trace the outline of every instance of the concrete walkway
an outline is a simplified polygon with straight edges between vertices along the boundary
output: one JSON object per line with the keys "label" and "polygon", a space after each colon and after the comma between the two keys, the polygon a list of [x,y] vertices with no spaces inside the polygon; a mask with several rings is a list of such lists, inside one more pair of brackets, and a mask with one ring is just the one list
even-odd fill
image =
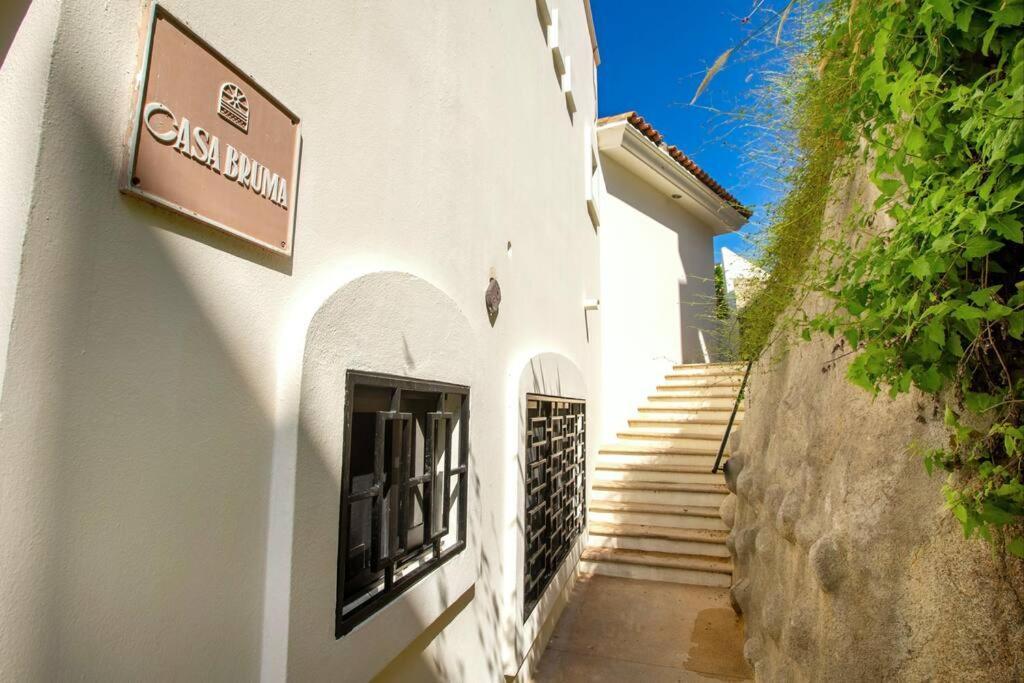
{"label": "concrete walkway", "polygon": [[742,622],[731,609],[727,589],[628,579],[596,575],[583,575],[579,580],[539,665],[536,680],[540,683],[615,682],[671,683],[697,681],[732,681],[751,680],[752,673],[742,656]]}

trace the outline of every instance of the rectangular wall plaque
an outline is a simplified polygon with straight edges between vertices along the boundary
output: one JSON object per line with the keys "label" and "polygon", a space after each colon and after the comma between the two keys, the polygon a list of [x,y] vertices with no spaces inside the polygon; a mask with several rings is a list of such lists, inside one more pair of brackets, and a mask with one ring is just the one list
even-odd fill
{"label": "rectangular wall plaque", "polygon": [[301,139],[299,119],[238,68],[155,2],[141,67],[123,191],[182,214],[281,254],[291,255]]}

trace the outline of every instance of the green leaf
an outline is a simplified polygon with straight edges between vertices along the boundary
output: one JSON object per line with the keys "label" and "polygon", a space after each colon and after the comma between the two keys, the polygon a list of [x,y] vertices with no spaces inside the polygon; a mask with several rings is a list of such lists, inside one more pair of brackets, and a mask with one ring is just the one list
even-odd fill
{"label": "green leaf", "polygon": [[981,51],[984,56],[988,56],[991,43],[999,24],[994,21],[983,36]]}
{"label": "green leaf", "polygon": [[924,149],[926,142],[926,137],[923,130],[916,126],[912,126],[905,136],[906,149],[913,154],[920,154]]}
{"label": "green leaf", "polygon": [[954,427],[958,425],[958,421],[956,415],[947,403],[944,410],[944,416],[943,421],[946,427]]}
{"label": "green leaf", "polygon": [[972,292],[968,295],[968,299],[977,307],[983,307],[993,300],[991,291],[985,290],[980,290],[978,291]]}
{"label": "green leaf", "polygon": [[995,286],[976,291],[969,294],[968,297],[976,306],[982,307],[994,300],[993,296],[1000,288],[999,286]]}
{"label": "green leaf", "polygon": [[949,250],[954,244],[954,240],[952,236],[947,234],[948,235],[943,235],[935,239],[932,243],[932,249],[940,253],[943,253]]}
{"label": "green leaf", "polygon": [[951,333],[948,338],[947,349],[955,358],[962,358],[965,353],[959,333]]}
{"label": "green leaf", "polygon": [[989,523],[999,525],[1005,525],[1015,522],[1015,516],[993,503],[987,501],[982,505],[981,514],[982,520]]}
{"label": "green leaf", "polygon": [[993,14],[993,26],[1019,26],[1024,20],[1024,5],[1013,2],[1003,2],[1003,8]]}
{"label": "green leaf", "polygon": [[1008,317],[1013,313],[1013,309],[1006,306],[995,301],[992,301],[989,305],[986,311],[986,318],[989,320],[996,320]]}
{"label": "green leaf", "polygon": [[924,331],[928,339],[939,346],[944,346],[946,340],[944,327],[941,321],[937,319],[933,319],[925,328]]}
{"label": "green leaf", "polygon": [[891,197],[898,192],[902,185],[901,181],[894,179],[878,179],[875,183],[884,196]]}
{"label": "green leaf", "polygon": [[935,393],[942,389],[943,381],[935,365],[930,365],[922,372],[917,375],[917,383],[920,388],[927,393]]}
{"label": "green leaf", "polygon": [[995,251],[1001,247],[1003,243],[980,235],[968,238],[964,254],[967,259],[975,259],[983,257]]}
{"label": "green leaf", "polygon": [[1024,339],[1024,312],[1020,311],[1015,311],[1009,315],[1007,319],[1009,327],[1008,333],[1012,338],[1019,340]]}
{"label": "green leaf", "polygon": [[876,388],[874,382],[869,378],[866,367],[867,354],[859,355],[848,367],[847,372],[847,379],[853,384],[873,393],[876,393]]}
{"label": "green leaf", "polygon": [[1021,186],[1017,185],[1012,185],[1001,190],[995,194],[992,200],[991,211],[997,213],[1004,211],[1010,204],[1016,200],[1021,191]]}
{"label": "green leaf", "polygon": [[1018,557],[1024,558],[1024,537],[1018,537],[1008,541],[1006,548],[1008,552]]}
{"label": "green leaf", "polygon": [[952,23],[954,21],[954,17],[951,0],[928,0],[928,4],[937,10],[940,15],[948,22]]}
{"label": "green leaf", "polygon": [[968,514],[966,508],[961,504],[957,504],[952,507],[952,512],[956,518],[960,521],[962,525],[966,526],[968,522]]}
{"label": "green leaf", "polygon": [[953,317],[962,320],[979,320],[985,318],[985,313],[982,309],[966,304],[960,304],[953,313]]}
{"label": "green leaf", "polygon": [[964,399],[964,405],[972,412],[978,414],[985,412],[1001,402],[1000,398],[987,393],[965,392]]}
{"label": "green leaf", "polygon": [[921,280],[927,279],[932,273],[931,266],[927,258],[923,256],[920,256],[911,263],[908,269],[911,274]]}
{"label": "green leaf", "polygon": [[974,9],[973,6],[968,5],[968,6],[962,8],[958,13],[956,17],[956,22],[957,28],[963,32],[967,32],[969,28]]}
{"label": "green leaf", "polygon": [[1024,243],[1024,230],[1020,221],[1010,216],[1005,216],[993,221],[992,220],[993,229],[999,236],[1012,242],[1019,244]]}
{"label": "green leaf", "polygon": [[859,331],[855,328],[850,327],[844,333],[844,337],[847,341],[852,349],[857,349],[860,339],[860,335]]}

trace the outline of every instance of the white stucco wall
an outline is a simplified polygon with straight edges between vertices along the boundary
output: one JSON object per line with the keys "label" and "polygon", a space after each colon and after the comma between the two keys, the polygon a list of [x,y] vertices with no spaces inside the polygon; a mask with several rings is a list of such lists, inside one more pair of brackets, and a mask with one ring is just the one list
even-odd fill
{"label": "white stucco wall", "polygon": [[601,330],[604,358],[602,404],[604,438],[611,438],[675,363],[705,362],[698,332],[703,331],[710,353],[712,344],[709,304],[714,294],[712,229],[681,208],[676,201],[653,188],[649,183],[604,154],[602,164],[607,193],[603,202],[600,244],[601,274]]}
{"label": "white stucco wall", "polygon": [[53,42],[56,31],[59,5],[56,1],[7,0],[4,7],[0,8],[0,151],[0,177],[3,181],[0,191],[0,396],[3,389],[10,329],[13,315],[15,294],[26,224],[33,196],[33,184],[42,128],[44,100],[46,93]]}
{"label": "white stucco wall", "polygon": [[721,250],[722,263],[726,287],[727,298],[729,303],[734,309],[742,308],[747,304],[752,292],[757,291],[757,286],[760,281],[767,277],[767,273],[747,259],[724,247]]}
{"label": "white stucco wall", "polygon": [[[514,664],[502,660],[523,637],[522,619],[502,593],[515,562],[506,557],[511,469],[517,451],[507,398],[529,357],[551,351],[569,360],[589,387],[600,386],[600,330],[584,319],[582,300],[599,296],[598,239],[587,214],[583,184],[583,129],[594,116],[591,45],[582,1],[552,0],[560,15],[562,51],[571,55],[577,114],[569,117],[533,2],[272,2],[167,1],[166,6],[302,117],[303,143],[294,258],[279,258],[117,192],[141,27],[149,13],[140,1],[50,0],[56,20],[31,205],[22,206],[24,243],[16,290],[4,283],[0,294],[14,297],[1,408],[0,680],[359,680],[382,668],[382,680],[497,680]],[[472,380],[471,449],[474,464],[470,548],[441,575],[413,589],[360,629],[374,650],[333,638],[337,500],[324,493],[337,485],[336,453],[303,450],[304,428],[330,440],[326,411],[345,407],[331,390],[310,390],[309,377],[332,383],[353,365],[426,379]],[[494,327],[488,321],[482,296],[491,276],[500,282],[504,300]],[[365,335],[359,350],[333,348],[352,341],[345,329]],[[595,425],[601,406],[594,388],[587,408]],[[369,300],[347,298],[369,282],[375,283]],[[18,75],[11,86],[21,93],[33,77]],[[409,309],[443,303],[444,315]]]}

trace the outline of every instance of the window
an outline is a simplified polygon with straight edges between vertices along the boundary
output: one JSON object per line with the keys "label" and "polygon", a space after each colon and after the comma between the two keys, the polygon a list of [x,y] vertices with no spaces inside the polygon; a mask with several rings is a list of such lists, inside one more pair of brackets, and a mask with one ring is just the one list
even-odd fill
{"label": "window", "polygon": [[586,524],[585,495],[586,457],[585,428],[585,400],[527,394],[525,523],[524,620],[528,617]]}
{"label": "window", "polygon": [[344,448],[343,452],[336,615],[336,638],[344,635],[464,548],[466,543],[469,391],[468,387],[350,371],[347,380]]}

